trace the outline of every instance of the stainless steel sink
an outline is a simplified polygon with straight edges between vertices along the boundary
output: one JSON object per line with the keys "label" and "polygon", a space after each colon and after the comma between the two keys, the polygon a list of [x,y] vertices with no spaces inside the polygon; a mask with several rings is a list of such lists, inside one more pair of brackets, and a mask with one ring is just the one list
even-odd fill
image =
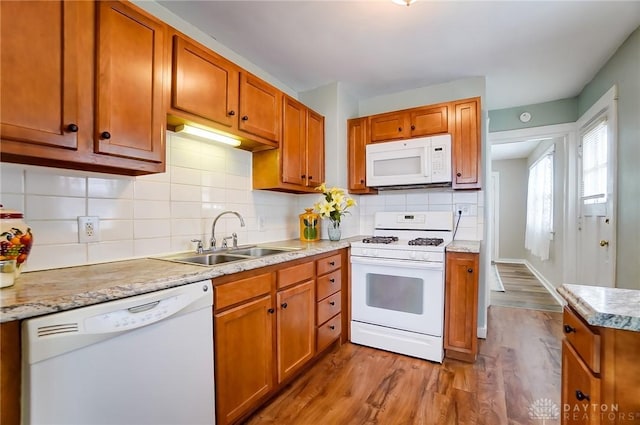
{"label": "stainless steel sink", "polygon": [[289,252],[293,250],[287,249],[276,248],[260,247],[252,247],[250,248],[244,248],[235,249],[228,251],[233,255],[244,255],[254,257],[260,257],[277,254],[285,252]]}
{"label": "stainless steel sink", "polygon": [[248,260],[288,252],[299,250],[301,248],[283,248],[269,247],[245,246],[234,249],[207,252],[200,254],[191,253],[174,255],[160,258],[165,260],[210,266],[244,260]]}
{"label": "stainless steel sink", "polygon": [[213,265],[226,263],[236,261],[244,260],[249,259],[245,256],[241,256],[225,254],[200,254],[195,256],[175,258],[176,261],[206,265]]}

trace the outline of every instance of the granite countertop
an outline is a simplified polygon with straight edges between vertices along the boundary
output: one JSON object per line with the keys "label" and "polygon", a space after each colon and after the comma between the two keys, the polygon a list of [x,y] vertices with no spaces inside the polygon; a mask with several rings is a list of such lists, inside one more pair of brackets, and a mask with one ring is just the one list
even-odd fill
{"label": "granite countertop", "polygon": [[455,240],[450,243],[445,248],[447,252],[452,252],[473,253],[480,253],[480,246],[481,242],[479,241],[459,240]]}
{"label": "granite countertop", "polygon": [[589,286],[583,285],[564,284],[556,290],[589,325],[640,332],[640,290]]}
{"label": "granite countertop", "polygon": [[164,289],[284,262],[349,247],[351,241],[357,238],[349,238],[334,242],[324,240],[310,243],[294,240],[258,244],[262,247],[276,247],[298,249],[264,257],[211,266],[194,265],[155,258],[147,258],[23,273],[17,279],[13,286],[0,289],[0,322],[12,321],[86,306]]}

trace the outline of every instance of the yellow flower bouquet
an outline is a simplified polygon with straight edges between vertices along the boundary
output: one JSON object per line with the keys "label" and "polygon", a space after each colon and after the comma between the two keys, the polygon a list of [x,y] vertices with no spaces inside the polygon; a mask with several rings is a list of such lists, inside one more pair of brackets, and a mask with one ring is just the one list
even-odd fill
{"label": "yellow flower bouquet", "polygon": [[355,201],[345,193],[344,189],[333,187],[328,189],[325,183],[323,183],[315,189],[323,193],[323,198],[318,202],[314,204],[314,209],[321,217],[330,219],[331,223],[329,230],[329,236],[331,240],[339,240],[340,236],[340,232],[339,228],[342,217],[346,214],[351,214],[347,209],[356,205]]}

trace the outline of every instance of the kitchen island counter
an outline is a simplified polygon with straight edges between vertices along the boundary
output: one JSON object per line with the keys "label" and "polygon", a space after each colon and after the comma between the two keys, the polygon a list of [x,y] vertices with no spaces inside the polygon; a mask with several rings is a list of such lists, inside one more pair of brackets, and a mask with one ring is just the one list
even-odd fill
{"label": "kitchen island counter", "polygon": [[568,303],[588,324],[595,326],[640,332],[640,290],[568,284],[564,284],[556,290]]}
{"label": "kitchen island counter", "polygon": [[27,318],[114,300],[249,270],[324,253],[349,247],[350,241],[358,238],[352,238],[333,242],[324,240],[310,243],[295,240],[291,240],[260,244],[261,247],[275,247],[297,249],[273,255],[212,266],[204,266],[182,263],[156,258],[146,258],[23,273],[17,278],[14,285],[0,290],[0,323]]}

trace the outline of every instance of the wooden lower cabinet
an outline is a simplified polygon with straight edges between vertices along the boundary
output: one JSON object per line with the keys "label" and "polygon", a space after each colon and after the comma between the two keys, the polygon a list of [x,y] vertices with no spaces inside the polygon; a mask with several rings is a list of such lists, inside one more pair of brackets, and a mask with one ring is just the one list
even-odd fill
{"label": "wooden lower cabinet", "polygon": [[0,323],[0,424],[5,425],[20,425],[21,386],[21,330],[19,321]]}
{"label": "wooden lower cabinet", "polygon": [[446,257],[445,286],[445,317],[444,340],[445,356],[464,361],[474,362],[477,355],[477,323],[478,301],[479,254],[471,253],[447,252]]}
{"label": "wooden lower cabinet", "polygon": [[638,366],[638,353],[640,349],[640,332],[636,332],[588,325],[571,307],[565,307],[563,314],[563,330],[565,337],[562,344],[562,356],[561,421],[562,425],[617,425],[640,424],[640,370]]}
{"label": "wooden lower cabinet", "polygon": [[[216,405],[216,425],[223,425],[240,423],[262,404],[296,377],[316,357],[320,350],[326,348],[342,336],[343,317],[340,313],[342,303],[343,283],[348,281],[339,273],[346,268],[346,248],[337,253],[329,253],[221,277],[214,279],[214,337]],[[316,284],[318,280],[327,287],[323,293],[325,305],[319,307]],[[318,308],[322,323],[318,322]]]}
{"label": "wooden lower cabinet", "polygon": [[274,385],[273,378],[273,323],[275,316],[272,312],[272,298],[269,294],[214,316],[215,339],[216,403],[217,424],[231,423],[252,408],[260,399],[271,391]]}
{"label": "wooden lower cabinet", "polygon": [[277,317],[277,346],[278,382],[282,382],[293,374],[312,358],[315,353],[315,323],[314,306],[315,300],[314,281],[310,280],[277,293],[277,302],[278,306]]}

